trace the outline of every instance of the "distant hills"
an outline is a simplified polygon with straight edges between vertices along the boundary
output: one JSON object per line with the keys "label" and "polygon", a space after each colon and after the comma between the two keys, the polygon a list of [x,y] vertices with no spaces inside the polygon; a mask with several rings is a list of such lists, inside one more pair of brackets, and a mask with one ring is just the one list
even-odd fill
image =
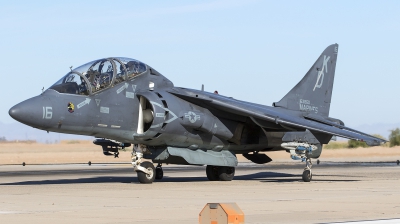
{"label": "distant hills", "polygon": [[[58,142],[61,140],[91,140],[95,138],[88,136],[77,135],[54,133],[52,132],[48,133],[45,131],[33,128],[23,124],[17,122],[8,124],[0,123],[0,138],[4,137],[8,140],[35,140],[42,143],[53,143]],[[374,124],[366,125],[368,124],[353,127],[351,126],[349,127],[359,130],[368,134],[377,134],[381,135],[385,138],[389,138],[390,130],[400,127],[400,123],[395,123],[391,124]]]}

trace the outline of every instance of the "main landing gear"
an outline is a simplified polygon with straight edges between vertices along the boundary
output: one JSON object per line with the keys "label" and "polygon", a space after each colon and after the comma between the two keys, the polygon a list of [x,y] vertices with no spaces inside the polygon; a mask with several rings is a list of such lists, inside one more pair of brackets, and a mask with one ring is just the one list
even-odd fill
{"label": "main landing gear", "polygon": [[207,177],[210,181],[219,181],[217,180],[224,181],[230,181],[233,179],[235,172],[235,167],[216,166],[211,165],[207,165],[206,169],[206,173]]}
{"label": "main landing gear", "polygon": [[[140,183],[150,184],[156,180],[162,180],[163,176],[162,164],[160,162],[155,168],[152,162],[147,161],[143,161],[143,153],[146,153],[147,151],[146,145],[138,144],[140,145],[134,145],[132,155],[132,165],[137,173],[137,176]],[[235,172],[235,167],[219,166],[207,165],[206,170],[207,178],[211,181],[230,181],[234,178]]]}
{"label": "main landing gear", "polygon": [[155,179],[160,180],[163,178],[163,174],[162,165],[163,164],[159,163],[156,168],[156,172]]}

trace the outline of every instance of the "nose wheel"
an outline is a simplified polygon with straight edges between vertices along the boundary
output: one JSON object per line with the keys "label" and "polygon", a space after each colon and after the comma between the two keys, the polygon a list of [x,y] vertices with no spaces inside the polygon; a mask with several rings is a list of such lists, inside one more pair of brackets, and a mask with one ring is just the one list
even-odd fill
{"label": "nose wheel", "polygon": [[145,172],[141,171],[137,171],[137,173],[138,179],[140,183],[151,184],[154,180],[156,176],[155,168],[153,164],[150,162],[146,161],[144,162],[143,162],[139,165],[142,167],[147,171]]}
{"label": "nose wheel", "polygon": [[134,169],[137,173],[137,176],[140,183],[149,184],[153,182],[155,180],[156,176],[156,169],[153,164],[153,163],[146,161],[142,161],[143,155],[143,148],[145,148],[145,146],[141,145],[136,145],[134,146],[134,150],[132,153],[132,164],[134,168]]}

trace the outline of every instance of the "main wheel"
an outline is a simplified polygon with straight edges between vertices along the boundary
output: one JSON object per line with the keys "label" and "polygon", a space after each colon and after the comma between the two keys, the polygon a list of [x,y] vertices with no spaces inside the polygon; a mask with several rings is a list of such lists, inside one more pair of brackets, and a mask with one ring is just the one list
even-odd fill
{"label": "main wheel", "polygon": [[206,169],[206,173],[208,180],[213,181],[218,181],[219,179],[218,171],[218,167],[217,166],[207,165]]}
{"label": "main wheel", "polygon": [[303,181],[306,182],[310,182],[312,179],[312,174],[310,170],[304,170],[302,176]]}
{"label": "main wheel", "polygon": [[219,179],[222,181],[231,181],[233,179],[235,172],[235,167],[219,167],[218,171]]}
{"label": "main wheel", "polygon": [[155,179],[159,180],[163,178],[163,171],[161,167],[158,167],[154,170],[156,171],[155,178]]}
{"label": "main wheel", "polygon": [[149,172],[149,174],[143,173],[145,172],[137,171],[137,173],[138,179],[140,183],[151,184],[154,180],[156,175],[155,174],[155,168],[153,164],[150,162],[146,161],[139,164],[143,167]]}

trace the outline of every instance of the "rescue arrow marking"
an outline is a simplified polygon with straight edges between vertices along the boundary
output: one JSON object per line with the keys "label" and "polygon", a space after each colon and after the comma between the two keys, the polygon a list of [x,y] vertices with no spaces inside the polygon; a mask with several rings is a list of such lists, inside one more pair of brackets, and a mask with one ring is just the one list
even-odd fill
{"label": "rescue arrow marking", "polygon": [[91,100],[90,98],[86,98],[86,100],[78,104],[77,107],[79,109],[87,104],[89,104]]}
{"label": "rescue arrow marking", "polygon": [[133,91],[134,93],[136,90],[136,85],[132,85]]}
{"label": "rescue arrow marking", "polygon": [[100,99],[95,99],[97,105],[98,107],[101,101]]}
{"label": "rescue arrow marking", "polygon": [[129,85],[130,84],[126,83],[118,89],[117,88],[117,92],[116,90],[117,94],[121,93],[123,90],[128,88]]}

